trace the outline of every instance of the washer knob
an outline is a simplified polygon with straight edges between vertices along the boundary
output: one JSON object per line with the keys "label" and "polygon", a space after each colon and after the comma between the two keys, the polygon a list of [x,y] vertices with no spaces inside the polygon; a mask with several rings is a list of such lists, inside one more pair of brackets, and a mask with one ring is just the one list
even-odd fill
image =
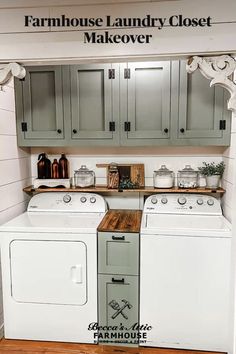
{"label": "washer knob", "polygon": [[178,202],[181,206],[182,205],[186,204],[187,200],[185,197],[180,197],[178,198]]}
{"label": "washer knob", "polygon": [[154,197],[151,199],[151,203],[153,204],[157,204],[157,199],[158,198]]}
{"label": "washer knob", "polygon": [[199,205],[203,205],[203,200],[201,199],[197,199],[197,204]]}
{"label": "washer knob", "polygon": [[168,200],[165,196],[164,198],[161,199],[161,203],[163,204],[167,204]]}
{"label": "washer knob", "polygon": [[80,201],[83,203],[85,203],[87,200],[88,199],[84,196],[80,198]]}
{"label": "washer knob", "polygon": [[71,200],[71,196],[67,194],[63,197],[63,201],[66,203],[69,203]]}
{"label": "washer knob", "polygon": [[95,203],[96,202],[96,198],[95,197],[91,197],[90,200],[91,203]]}
{"label": "washer knob", "polygon": [[209,199],[207,202],[207,203],[209,206],[213,206],[214,204],[214,200],[213,199]]}

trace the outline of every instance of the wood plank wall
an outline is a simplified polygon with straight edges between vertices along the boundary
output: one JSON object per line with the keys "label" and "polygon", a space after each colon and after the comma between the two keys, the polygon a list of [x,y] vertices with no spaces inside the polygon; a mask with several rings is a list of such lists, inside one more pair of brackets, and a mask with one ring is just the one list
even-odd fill
{"label": "wood plank wall", "polygon": [[[23,150],[17,147],[15,116],[14,94],[13,81],[8,85],[3,87],[0,93],[0,225],[23,212],[26,208],[27,202],[27,197],[25,193],[23,193],[22,188],[31,182],[31,169],[29,149]],[[2,332],[3,318],[1,280],[0,278],[0,335]]]}
{"label": "wood plank wall", "polygon": [[232,114],[231,135],[231,146],[226,149],[223,153],[223,160],[226,165],[226,169],[223,177],[223,181],[222,186],[228,191],[223,198],[222,203],[223,210],[224,214],[230,222],[232,222],[233,216],[233,211],[235,207],[235,175],[236,171],[235,167],[236,155],[236,114]]}

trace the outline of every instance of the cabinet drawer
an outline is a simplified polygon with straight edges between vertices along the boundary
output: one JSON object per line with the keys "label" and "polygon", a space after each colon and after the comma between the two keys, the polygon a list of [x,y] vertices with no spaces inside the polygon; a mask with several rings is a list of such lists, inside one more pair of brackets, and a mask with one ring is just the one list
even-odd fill
{"label": "cabinet drawer", "polygon": [[111,331],[106,332],[100,331],[99,342],[106,341],[115,343],[117,341],[131,343],[137,343],[137,339],[133,334],[132,339],[127,337],[124,338],[117,336],[129,332],[135,333],[135,329],[131,327],[138,322],[138,302],[139,304],[138,294],[139,278],[138,276],[108,275],[99,275],[98,279],[99,299],[99,326],[118,326],[119,329],[123,325],[127,330],[117,330],[113,332]]}
{"label": "cabinet drawer", "polygon": [[118,274],[139,275],[139,233],[121,233],[99,232],[98,235],[98,272],[108,274]]}

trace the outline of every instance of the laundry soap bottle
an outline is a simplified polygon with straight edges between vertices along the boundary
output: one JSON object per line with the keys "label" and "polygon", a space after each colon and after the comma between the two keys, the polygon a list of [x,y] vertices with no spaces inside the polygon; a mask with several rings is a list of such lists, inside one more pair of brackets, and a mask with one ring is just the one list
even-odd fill
{"label": "laundry soap bottle", "polygon": [[41,153],[38,157],[37,169],[38,171],[38,178],[41,179],[50,179],[51,177],[51,161],[47,158],[46,153]]}
{"label": "laundry soap bottle", "polygon": [[59,178],[60,178],[64,179],[69,178],[69,164],[67,159],[65,155],[65,153],[64,155],[62,152],[61,157],[59,160]]}

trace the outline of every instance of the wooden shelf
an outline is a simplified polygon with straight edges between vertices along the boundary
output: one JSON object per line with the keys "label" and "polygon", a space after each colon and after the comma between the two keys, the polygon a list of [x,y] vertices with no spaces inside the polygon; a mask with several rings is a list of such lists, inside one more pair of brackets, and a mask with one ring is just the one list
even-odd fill
{"label": "wooden shelf", "polygon": [[103,193],[122,193],[120,192],[131,193],[137,192],[146,193],[151,193],[149,194],[156,193],[198,193],[207,194],[211,193],[224,195],[225,191],[222,187],[215,190],[213,189],[202,188],[188,189],[180,189],[175,187],[168,189],[157,189],[152,186],[148,186],[138,189],[126,189],[122,190],[114,189],[109,189],[104,185],[96,185],[98,186],[87,188],[36,188],[36,189],[31,186],[26,187],[22,190],[29,194],[33,193],[54,192],[62,191],[63,192],[80,192]]}

